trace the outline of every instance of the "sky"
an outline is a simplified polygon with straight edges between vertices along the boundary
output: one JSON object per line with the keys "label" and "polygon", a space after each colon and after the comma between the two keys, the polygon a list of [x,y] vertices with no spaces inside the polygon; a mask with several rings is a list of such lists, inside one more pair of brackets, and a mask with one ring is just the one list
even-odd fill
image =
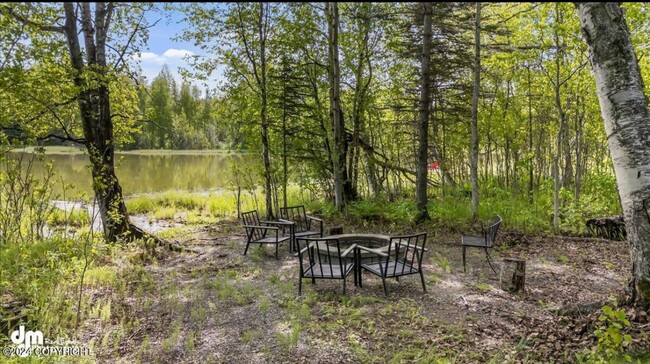
{"label": "sky", "polygon": [[[205,55],[202,50],[191,42],[171,40],[181,32],[185,25],[183,22],[183,15],[175,11],[166,11],[164,16],[161,11],[149,11],[146,16],[150,24],[154,24],[159,19],[158,23],[149,30],[149,38],[147,43],[142,49],[139,61],[142,73],[146,77],[148,84],[159,74],[164,64],[167,64],[170,70],[179,84],[183,79],[178,71],[179,67],[184,67],[188,68],[188,62],[184,60],[184,56],[189,55]],[[221,77],[221,71],[214,72],[210,80],[206,81],[190,80],[194,84],[203,89],[205,84],[211,89],[216,88]]]}

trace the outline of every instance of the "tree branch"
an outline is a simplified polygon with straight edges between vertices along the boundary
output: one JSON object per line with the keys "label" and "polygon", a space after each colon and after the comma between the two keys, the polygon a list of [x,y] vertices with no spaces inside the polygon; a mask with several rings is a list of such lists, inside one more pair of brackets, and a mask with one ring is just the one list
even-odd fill
{"label": "tree branch", "polygon": [[32,26],[38,28],[39,30],[46,31],[64,33],[64,26],[56,26],[48,25],[37,23],[28,19],[22,15],[17,13],[14,8],[10,7],[6,5],[2,5],[2,9],[4,9],[7,13],[20,22],[25,25]]}

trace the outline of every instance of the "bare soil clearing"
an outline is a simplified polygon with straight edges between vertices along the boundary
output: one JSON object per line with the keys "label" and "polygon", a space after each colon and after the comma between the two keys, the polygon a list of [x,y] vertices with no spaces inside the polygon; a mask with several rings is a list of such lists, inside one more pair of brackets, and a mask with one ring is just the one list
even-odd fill
{"label": "bare soil clearing", "polygon": [[[385,298],[380,279],[364,273],[364,288],[355,287],[350,275],[347,294],[342,295],[342,281],[317,281],[315,286],[305,279],[303,297],[298,297],[298,263],[283,243],[280,248],[280,260],[273,258],[274,248],[253,246],[248,256],[242,256],[245,239],[240,224],[230,221],[209,226],[182,238],[183,244],[202,253],[168,253],[156,262],[145,267],[141,279],[129,283],[130,298],[123,302],[123,313],[139,324],[116,349],[97,352],[98,359],[105,362],[256,363],[434,362],[442,357],[456,363],[497,362],[574,362],[576,353],[594,346],[593,330],[602,306],[611,297],[622,297],[630,269],[627,243],[528,236],[506,231],[496,240],[503,245],[492,252],[497,264],[506,256],[526,259],[526,293],[512,294],[500,289],[498,278],[490,269],[480,248],[468,250],[468,271],[463,273],[459,235],[430,232],[424,266],[428,292],[423,292],[418,275],[389,281],[389,298]],[[634,351],[648,351],[650,326],[644,311],[625,308],[632,325],[625,331],[632,334]],[[360,228],[346,226],[344,231],[379,232]],[[96,337],[95,328],[88,326],[88,337]]]}

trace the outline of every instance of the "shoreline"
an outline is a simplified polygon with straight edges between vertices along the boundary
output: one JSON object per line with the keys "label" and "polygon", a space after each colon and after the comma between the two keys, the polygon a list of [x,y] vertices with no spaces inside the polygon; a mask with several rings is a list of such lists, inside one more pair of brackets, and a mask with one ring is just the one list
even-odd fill
{"label": "shoreline", "polygon": [[[119,155],[219,155],[242,154],[248,154],[250,152],[225,149],[186,150],[156,149],[140,149],[138,150],[116,150],[115,153]],[[49,146],[50,147],[44,147],[45,153],[49,155],[56,154],[68,155],[85,154],[85,149],[81,147]],[[30,147],[17,148],[9,150],[10,152],[19,153],[35,153],[36,147],[32,146]]]}

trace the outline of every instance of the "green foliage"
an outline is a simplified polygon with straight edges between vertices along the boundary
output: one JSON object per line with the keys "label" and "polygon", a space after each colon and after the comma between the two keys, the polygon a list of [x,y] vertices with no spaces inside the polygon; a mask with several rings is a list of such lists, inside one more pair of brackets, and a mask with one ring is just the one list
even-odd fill
{"label": "green foliage", "polygon": [[[625,346],[631,344],[632,340],[630,334],[623,334],[620,330],[630,325],[623,310],[615,310],[609,305],[602,306],[602,314],[598,317],[602,325],[595,330],[594,334],[598,340],[597,343],[596,352],[601,355],[606,359],[610,359],[615,356],[620,355],[624,350]],[[625,357],[630,361],[629,357]]]}
{"label": "green foliage", "polygon": [[414,219],[416,212],[414,201],[408,200],[401,200],[391,203],[383,199],[370,199],[368,200],[356,201],[349,204],[346,210],[346,214],[360,223],[387,224],[408,224]]}
{"label": "green foliage", "polygon": [[594,331],[594,335],[597,339],[596,347],[584,355],[578,355],[578,360],[589,364],[596,363],[632,362],[632,357],[625,353],[626,349],[632,342],[632,337],[628,334],[623,333],[623,330],[630,325],[625,313],[622,309],[616,309],[616,305],[614,301],[614,307],[606,305],[601,308],[602,312],[598,319],[599,323]]}

